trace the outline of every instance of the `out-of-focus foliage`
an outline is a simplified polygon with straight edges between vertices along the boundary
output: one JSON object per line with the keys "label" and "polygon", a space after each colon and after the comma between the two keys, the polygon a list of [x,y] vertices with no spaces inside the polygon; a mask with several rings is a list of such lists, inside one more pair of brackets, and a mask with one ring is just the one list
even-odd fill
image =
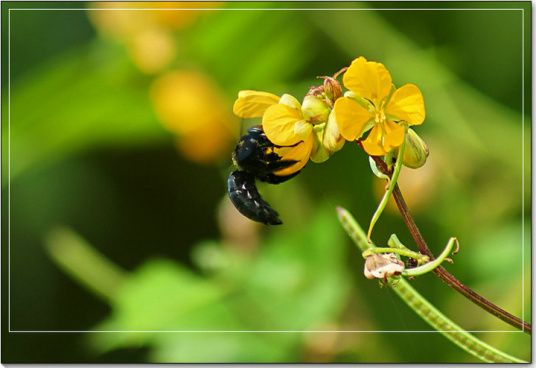
{"label": "out-of-focus foliage", "polygon": [[[303,96],[319,75],[331,75],[360,55],[386,64],[397,83],[417,83],[424,96],[428,118],[419,131],[431,151],[426,165],[418,170],[402,169],[400,184],[425,238],[437,253],[450,236],[459,237],[461,250],[449,268],[459,279],[517,316],[530,320],[530,90],[530,8],[522,3],[470,3],[472,7],[524,7],[524,43],[519,10],[471,11],[421,11],[373,10],[385,7],[382,3],[329,4],[334,7],[357,7],[369,10],[231,10],[235,8],[300,8],[305,4],[205,3],[197,10],[199,3],[183,5],[183,11],[161,10],[179,3],[69,4],[78,10],[10,10],[13,4],[2,4],[4,42],[10,28],[9,57],[10,84],[3,83],[3,197],[9,199],[9,232],[4,220],[3,245],[10,244],[10,323],[13,330],[161,329],[290,330],[296,329],[398,331],[429,329],[395,295],[362,277],[362,259],[336,224],[334,207],[342,203],[363,223],[367,223],[385,184],[373,177],[366,156],[354,145],[348,144],[325,164],[309,164],[297,178],[280,185],[258,185],[261,192],[283,217],[283,227],[264,229],[241,218],[228,203],[221,206],[234,141],[253,121],[241,121],[232,115],[232,104],[239,89],[254,89]],[[99,361],[135,362],[209,361],[465,362],[473,360],[437,334],[371,333],[298,333],[230,334],[176,333],[35,334],[9,335],[6,362]],[[100,289],[99,277],[81,278],[75,272],[90,269],[91,252],[62,272],[43,246],[43,239],[59,224],[64,224],[91,241],[98,253],[119,267],[120,288]],[[511,329],[496,318],[487,315],[430,275],[414,281],[416,288],[455,321],[469,330],[497,331]],[[521,333],[480,333],[485,341],[525,359],[530,355],[529,338]],[[398,215],[393,211],[384,215],[375,229],[375,242],[380,244],[395,232],[408,247],[413,245]],[[110,10],[134,6],[138,8],[158,6],[160,10]],[[327,7],[318,2],[307,7]]]}
{"label": "out-of-focus foliage", "polygon": [[[98,331],[134,331],[130,333],[106,333],[91,335],[92,345],[100,353],[114,349],[135,346],[150,346],[152,360],[166,362],[251,362],[300,361],[307,352],[302,344],[303,335],[300,331],[324,330],[336,324],[348,297],[350,279],[345,264],[343,236],[331,211],[324,210],[306,227],[301,227],[288,234],[278,234],[267,239],[256,254],[245,255],[230,244],[224,245],[209,240],[197,246],[195,260],[202,273],[196,273],[173,261],[162,259],[150,260],[117,283],[118,277],[100,278],[101,274],[118,274],[105,258],[87,255],[95,252],[76,236],[63,230],[52,234],[48,242],[51,254],[63,268],[76,278],[90,281],[93,288],[110,301],[112,309],[111,316],[94,328]],[[261,333],[256,331],[288,331],[283,333]],[[81,262],[86,262],[87,267],[72,266]]]}

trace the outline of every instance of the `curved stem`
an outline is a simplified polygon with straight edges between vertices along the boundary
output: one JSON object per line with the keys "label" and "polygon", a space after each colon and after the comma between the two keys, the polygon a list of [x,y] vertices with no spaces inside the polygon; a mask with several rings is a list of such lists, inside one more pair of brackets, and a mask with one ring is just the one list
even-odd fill
{"label": "curved stem", "polygon": [[[403,278],[399,278],[395,280],[390,279],[388,284],[402,300],[422,318],[426,322],[444,336],[462,349],[481,360],[486,362],[497,363],[526,363],[526,362],[501,351],[491,346],[467,332],[444,315],[420,294]],[[363,252],[375,246],[367,241],[368,240],[364,232],[349,212],[339,206],[337,209],[339,219],[343,227],[354,242]]]}
{"label": "curved stem", "polygon": [[[480,307],[496,317],[530,335],[532,331],[532,325],[524,321],[501,308],[463,284],[454,276],[442,267],[438,267],[433,272],[448,285]],[[431,260],[435,259],[421,234],[413,218],[398,186],[396,184],[393,193],[393,197],[405,223],[420,252],[429,256]],[[372,156],[379,170],[388,175],[391,175],[386,164],[378,157]]]}
{"label": "curved stem", "polygon": [[450,238],[445,248],[441,254],[435,259],[429,262],[428,262],[421,266],[405,270],[402,274],[404,276],[419,276],[434,270],[435,269],[440,266],[442,262],[446,259],[451,252],[453,247],[458,242],[456,238]]}
{"label": "curved stem", "polygon": [[373,247],[375,248],[370,248],[363,252],[362,255],[365,258],[371,254],[386,253],[395,253],[403,256],[412,258],[420,262],[427,262],[422,258],[428,259],[428,257],[416,252],[412,251],[408,249],[399,248],[381,247]]}
{"label": "curved stem", "polygon": [[402,167],[402,162],[403,154],[405,149],[406,141],[405,136],[406,138],[407,127],[404,127],[404,138],[402,144],[399,149],[394,169],[392,174],[390,177],[388,188],[384,194],[370,222],[369,227],[367,234],[367,238],[370,242],[373,228],[380,217],[385,208],[392,193],[397,183],[398,178]]}

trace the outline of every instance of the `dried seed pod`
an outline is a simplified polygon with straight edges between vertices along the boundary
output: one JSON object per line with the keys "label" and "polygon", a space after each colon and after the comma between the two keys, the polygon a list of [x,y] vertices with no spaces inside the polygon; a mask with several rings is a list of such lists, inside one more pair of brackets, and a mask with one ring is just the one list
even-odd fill
{"label": "dried seed pod", "polygon": [[399,259],[398,259],[394,253],[384,253],[382,254],[372,254],[366,258],[365,262],[364,271],[364,275],[369,279],[377,278],[378,279],[385,279],[391,276],[395,276],[399,275],[404,271],[405,267],[404,263]]}

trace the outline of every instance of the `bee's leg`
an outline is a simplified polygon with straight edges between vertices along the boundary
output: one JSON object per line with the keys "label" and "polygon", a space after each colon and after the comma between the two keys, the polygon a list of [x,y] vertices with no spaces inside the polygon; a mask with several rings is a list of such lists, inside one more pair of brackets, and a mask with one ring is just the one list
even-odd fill
{"label": "bee's leg", "polygon": [[272,172],[284,169],[293,165],[299,162],[300,161],[292,160],[282,160],[280,161],[268,162],[264,162],[264,167],[266,172]]}
{"label": "bee's leg", "polygon": [[294,177],[300,173],[300,171],[288,175],[284,176],[282,176],[276,175],[272,173],[263,174],[258,176],[258,179],[264,182],[266,182],[272,184],[278,184],[286,181]]}

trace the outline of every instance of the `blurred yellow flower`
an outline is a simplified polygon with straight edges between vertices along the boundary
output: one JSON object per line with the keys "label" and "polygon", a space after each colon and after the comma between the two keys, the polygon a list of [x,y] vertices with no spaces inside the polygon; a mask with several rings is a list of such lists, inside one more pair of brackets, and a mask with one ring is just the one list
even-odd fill
{"label": "blurred yellow flower", "polygon": [[[176,42],[174,38],[173,31],[189,26],[199,14],[200,10],[186,10],[190,8],[194,9],[218,6],[220,3],[208,2],[99,2],[92,3],[92,7],[102,10],[90,10],[89,15],[92,22],[101,34],[119,41],[125,44],[132,59],[138,68],[145,73],[152,74],[160,71],[170,64],[176,55],[177,49]],[[181,10],[173,10],[173,8],[181,8]]]}
{"label": "blurred yellow flower", "polygon": [[133,36],[128,43],[128,49],[131,57],[134,61],[137,67],[143,72],[149,74],[155,73],[165,68],[176,57],[176,49],[175,42],[171,34],[158,28],[148,29]]}
{"label": "blurred yellow flower", "polygon": [[154,81],[150,91],[153,104],[159,119],[167,129],[177,135],[179,148],[187,157],[197,162],[211,162],[219,160],[226,155],[234,138],[232,132],[236,130],[237,122],[227,109],[228,104],[216,84],[207,76],[201,73],[192,71],[175,71],[166,74]]}
{"label": "blurred yellow flower", "polygon": [[407,84],[397,89],[392,85],[391,75],[384,65],[380,63],[367,61],[364,57],[359,57],[353,61],[343,77],[343,82],[346,88],[350,90],[345,96],[336,100],[334,108],[336,119],[341,135],[347,140],[352,141],[361,137],[366,131],[371,130],[367,138],[362,143],[365,150],[369,155],[382,156],[401,145],[404,139],[404,128],[401,124],[414,125],[422,124],[425,118],[425,112],[423,96],[418,87],[413,84]]}
{"label": "blurred yellow flower", "polygon": [[194,162],[205,164],[213,163],[223,161],[228,158],[228,153],[235,138],[231,132],[223,121],[215,121],[211,124],[208,124],[203,126],[199,126],[199,128],[187,135],[177,137],[177,146],[180,152],[187,158]]}

